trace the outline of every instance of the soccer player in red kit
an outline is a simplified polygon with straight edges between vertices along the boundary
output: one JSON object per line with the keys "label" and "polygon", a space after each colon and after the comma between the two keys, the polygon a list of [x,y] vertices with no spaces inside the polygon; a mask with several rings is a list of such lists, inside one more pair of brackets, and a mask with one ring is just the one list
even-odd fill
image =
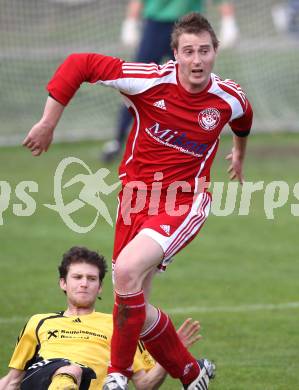
{"label": "soccer player in red kit", "polygon": [[208,216],[211,200],[206,184],[210,179],[210,168],[218,147],[220,133],[227,123],[233,131],[233,147],[230,156],[230,177],[243,181],[243,164],[246,146],[246,137],[250,131],[252,120],[252,108],[240,86],[231,80],[223,80],[212,72],[219,42],[208,20],[198,13],[192,13],[183,17],[176,23],[172,35],[172,43],[175,59],[161,66],[156,64],[129,63],[117,58],[91,53],[70,55],[57,70],[48,85],[49,96],[42,119],[32,128],[23,143],[36,156],[47,150],[52,140],[54,130],[65,107],[83,82],[110,86],[119,90],[135,118],[119,172],[123,187],[120,193],[113,259],[115,299],[113,315],[114,323],[109,371],[103,390],[126,390],[128,379],[132,374],[132,363],[138,339],[142,340],[151,354],[168,372],[172,377],[180,379],[184,389],[207,389],[214,374],[214,365],[206,359],[196,360],[181,343],[168,315],[149,303],[149,296],[152,279],[158,267],[163,268],[169,263],[171,258],[196,236]]}

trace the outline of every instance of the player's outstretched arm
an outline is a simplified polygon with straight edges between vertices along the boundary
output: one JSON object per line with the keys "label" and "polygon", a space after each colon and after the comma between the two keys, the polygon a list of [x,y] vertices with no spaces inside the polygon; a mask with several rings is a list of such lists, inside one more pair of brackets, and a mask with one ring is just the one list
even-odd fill
{"label": "player's outstretched arm", "polygon": [[25,373],[23,370],[11,369],[10,369],[7,375],[4,377],[0,379],[0,390],[19,390],[20,386],[20,384],[23,378]]}
{"label": "player's outstretched arm", "polygon": [[[137,390],[155,390],[160,388],[165,379],[167,375],[166,371],[160,364],[156,363],[152,369],[147,372],[143,370],[137,372],[133,375],[132,379],[134,386]],[[198,321],[193,321],[192,318],[187,318],[177,331],[178,335],[184,346],[188,348],[190,347],[202,337],[199,335],[200,325]]]}
{"label": "player's outstretched arm", "polygon": [[230,179],[232,180],[236,178],[242,185],[244,181],[243,167],[246,153],[247,137],[239,137],[235,135],[233,135],[233,145],[231,153],[226,156],[226,160],[230,160],[230,165],[227,171],[230,175]]}
{"label": "player's outstretched arm", "polygon": [[43,152],[47,151],[52,141],[54,131],[64,110],[64,106],[57,101],[50,97],[48,97],[45,106],[43,115],[39,122],[36,123],[31,129],[26,137],[23,142],[23,146],[27,147],[31,152],[33,156],[39,156]]}

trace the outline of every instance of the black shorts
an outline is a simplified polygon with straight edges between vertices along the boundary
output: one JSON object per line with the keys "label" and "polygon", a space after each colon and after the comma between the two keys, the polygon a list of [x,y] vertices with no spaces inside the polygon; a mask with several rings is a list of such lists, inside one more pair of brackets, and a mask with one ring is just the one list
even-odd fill
{"label": "black shorts", "polygon": [[[31,365],[27,370],[24,378],[21,384],[20,390],[47,390],[51,382],[52,377],[56,370],[64,366],[70,365],[74,363],[66,359],[50,359],[39,361]],[[95,372],[90,368],[77,363],[76,364],[82,368],[82,378],[79,390],[88,390],[91,380],[96,378]]]}

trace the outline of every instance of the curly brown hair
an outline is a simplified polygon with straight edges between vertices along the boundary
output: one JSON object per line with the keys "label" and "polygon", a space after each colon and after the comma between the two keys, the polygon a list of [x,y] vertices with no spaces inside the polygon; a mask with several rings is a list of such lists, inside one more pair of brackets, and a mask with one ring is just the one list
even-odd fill
{"label": "curly brown hair", "polygon": [[78,263],[87,263],[93,265],[97,267],[99,271],[99,279],[101,283],[107,271],[107,265],[106,261],[104,257],[98,253],[90,250],[85,247],[73,246],[75,247],[70,248],[67,252],[63,254],[63,257],[61,263],[58,268],[60,278],[66,280],[67,274],[69,270],[71,264]]}

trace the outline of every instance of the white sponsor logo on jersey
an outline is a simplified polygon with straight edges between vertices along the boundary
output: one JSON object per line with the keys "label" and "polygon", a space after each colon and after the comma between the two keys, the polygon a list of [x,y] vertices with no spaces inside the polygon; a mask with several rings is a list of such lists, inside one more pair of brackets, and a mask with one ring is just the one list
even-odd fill
{"label": "white sponsor logo on jersey", "polygon": [[215,108],[207,108],[207,109],[200,111],[198,116],[198,120],[200,127],[207,131],[210,131],[216,128],[220,121],[220,112]]}
{"label": "white sponsor logo on jersey", "polygon": [[207,150],[208,146],[207,144],[202,144],[194,140],[188,138],[186,133],[178,130],[164,129],[161,126],[157,121],[153,126],[144,129],[149,135],[160,143],[176,149],[183,153],[186,153],[198,157],[202,157],[204,152]]}
{"label": "white sponsor logo on jersey", "polygon": [[160,225],[161,229],[168,235],[170,235],[170,226],[168,225]]}
{"label": "white sponsor logo on jersey", "polygon": [[166,107],[164,99],[162,99],[160,100],[155,102],[153,105],[161,109],[166,110]]}

